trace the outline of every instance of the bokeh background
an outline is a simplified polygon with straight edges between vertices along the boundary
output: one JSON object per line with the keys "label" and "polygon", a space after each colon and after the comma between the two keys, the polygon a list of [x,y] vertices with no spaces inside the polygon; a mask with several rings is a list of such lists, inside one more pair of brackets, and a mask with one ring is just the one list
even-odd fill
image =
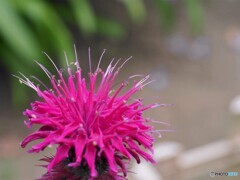
{"label": "bokeh background", "polygon": [[91,47],[92,63],[96,66],[103,49],[107,49],[102,64],[103,70],[113,57],[133,58],[125,67],[121,73],[120,79],[124,80],[131,75],[140,73],[149,74],[156,81],[146,87],[139,95],[144,97],[146,103],[156,102],[174,104],[174,106],[152,110],[145,115],[172,125],[170,126],[155,124],[156,128],[175,131],[162,133],[162,138],[157,138],[155,146],[155,155],[158,162],[157,167],[144,163],[139,166],[132,165],[132,169],[135,173],[130,174],[128,178],[140,180],[181,179],[210,179],[210,172],[227,172],[231,171],[240,172],[240,49],[240,1],[236,0],[114,0],[110,1],[102,0],[45,0],[41,1],[23,0],[0,0],[0,7],[0,168],[0,179],[7,180],[30,180],[41,176],[45,170],[35,165],[41,164],[38,160],[45,152],[38,155],[26,153],[26,149],[21,149],[19,145],[24,136],[30,132],[24,125],[22,111],[29,106],[29,102],[36,97],[30,89],[21,84],[11,75],[20,72],[28,76],[35,75],[47,83],[47,80],[34,61],[36,60],[53,70],[53,68],[42,51],[46,52],[58,66],[65,67],[64,51],[66,51],[69,61],[74,60],[73,44],[76,45],[81,66],[88,72],[88,47]]}

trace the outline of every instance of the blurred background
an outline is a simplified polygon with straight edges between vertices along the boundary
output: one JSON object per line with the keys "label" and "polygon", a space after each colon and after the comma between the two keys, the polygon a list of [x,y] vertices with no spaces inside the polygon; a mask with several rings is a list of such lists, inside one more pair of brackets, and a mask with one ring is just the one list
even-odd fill
{"label": "blurred background", "polygon": [[157,129],[175,130],[175,132],[168,132],[162,133],[162,138],[157,138],[155,146],[155,157],[158,162],[157,166],[143,163],[139,166],[132,165],[132,169],[135,173],[130,174],[128,178],[133,180],[188,179],[209,179],[213,172],[240,172],[240,26],[239,15],[240,1],[236,0],[114,0],[110,1],[102,0],[44,0],[40,1],[24,0],[0,0],[0,144],[0,179],[7,180],[30,180],[41,176],[46,169],[33,165],[39,164],[38,159],[47,153],[43,153],[39,155],[27,154],[25,149],[21,149],[19,145],[24,136],[32,132],[24,126],[22,112],[36,96],[31,89],[21,84],[11,75],[20,72],[28,76],[34,75],[47,83],[47,79],[33,60],[39,61],[49,69],[53,68],[42,51],[46,52],[58,66],[65,67],[64,51],[66,51],[69,61],[74,60],[73,44],[76,45],[81,66],[88,71],[88,47],[91,47],[92,63],[96,66],[103,49],[108,49],[102,61],[103,70],[113,57],[133,58],[122,71],[119,79],[123,80],[132,75],[141,73],[148,74],[156,81],[146,87],[139,95],[144,97],[146,103],[156,102],[174,104],[174,106],[153,110],[146,113],[146,117],[150,116],[159,121],[164,121],[172,126],[155,125]]}

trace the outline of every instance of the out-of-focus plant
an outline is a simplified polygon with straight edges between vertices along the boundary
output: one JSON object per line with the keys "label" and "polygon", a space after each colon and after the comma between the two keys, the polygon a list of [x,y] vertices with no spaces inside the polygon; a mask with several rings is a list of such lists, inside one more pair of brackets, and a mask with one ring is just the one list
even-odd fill
{"label": "out-of-focus plant", "polygon": [[203,24],[203,9],[199,0],[184,0],[186,8],[187,14],[189,18],[189,20],[192,26],[193,31],[197,32],[202,30]]}
{"label": "out-of-focus plant", "polygon": [[[74,42],[70,31],[68,27],[69,24],[77,25],[81,33],[85,36],[90,36],[99,33],[108,37],[117,39],[123,36],[125,31],[121,24],[112,20],[106,18],[98,17],[95,13],[89,0],[74,0],[63,2],[65,3],[47,1],[19,0],[0,0],[0,63],[11,73],[19,71],[29,74],[33,74],[32,72],[37,70],[32,68],[34,64],[33,58],[39,57],[43,49],[54,54],[60,54],[60,65],[64,60],[63,51],[65,50],[68,54],[69,59],[73,58],[72,50]],[[17,80],[13,80],[12,83],[13,98],[15,102],[20,103],[26,100],[26,93],[24,89],[14,88]],[[66,17],[66,14],[74,18],[70,23]],[[22,96],[18,96],[20,92]]]}
{"label": "out-of-focus plant", "polygon": [[[69,59],[73,58],[72,48],[74,43],[72,33],[70,32],[69,25],[77,26],[81,35],[81,36],[88,37],[98,34],[105,37],[117,40],[123,37],[127,29],[123,27],[124,26],[113,18],[99,16],[94,9],[93,6],[95,2],[88,0],[68,0],[63,1],[37,0],[0,0],[0,63],[11,73],[19,71],[29,74],[36,74],[36,69],[32,68],[34,64],[33,58],[40,57],[41,52],[45,50],[53,54],[58,54],[59,63],[62,64],[65,60],[63,52],[65,50],[68,54]],[[147,14],[145,1],[141,0],[114,0],[118,3],[123,5],[127,10],[129,18],[135,23],[142,23],[146,18]],[[200,27],[202,19],[202,8],[199,0],[184,0],[180,1],[185,5],[189,19],[193,26],[193,29],[197,29]],[[160,17],[164,25],[168,26],[174,22],[175,1],[171,0],[154,0],[159,11]],[[20,91],[16,86],[16,80],[12,80],[12,92],[15,103],[23,102],[26,98],[26,93],[23,88]],[[49,66],[46,63],[42,62],[45,66]],[[18,96],[20,92],[22,96]]]}
{"label": "out-of-focus plant", "polygon": [[173,26],[177,18],[176,10],[177,6],[179,6],[183,7],[186,13],[188,19],[193,31],[193,33],[197,33],[201,32],[203,25],[203,9],[201,1],[202,0],[155,0],[155,3],[159,13],[159,18],[161,21],[162,27],[163,27],[168,30]]}

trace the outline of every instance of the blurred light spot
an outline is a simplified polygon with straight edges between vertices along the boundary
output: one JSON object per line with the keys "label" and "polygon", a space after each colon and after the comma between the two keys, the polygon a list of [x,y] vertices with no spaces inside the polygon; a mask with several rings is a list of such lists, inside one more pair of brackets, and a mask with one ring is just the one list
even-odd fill
{"label": "blurred light spot", "polygon": [[159,91],[164,89],[168,86],[169,82],[169,76],[167,70],[163,67],[158,67],[160,68],[156,68],[152,70],[151,75],[151,79],[156,80],[148,85],[153,89],[153,90],[158,92]]}
{"label": "blurred light spot", "polygon": [[229,108],[230,112],[234,115],[240,115],[240,95],[236,97],[230,102],[230,107]]}
{"label": "blurred light spot", "polygon": [[231,154],[232,148],[232,147],[229,141],[224,140],[221,140],[211,143],[185,151],[184,153],[180,155],[176,162],[178,166],[182,169],[189,169],[194,167],[198,167],[204,164],[221,159],[230,155],[228,154]]}
{"label": "blurred light spot", "polygon": [[162,178],[159,173],[154,167],[154,166],[147,162],[142,159],[140,164],[134,164],[133,169],[132,167],[132,172],[133,172],[131,176],[132,176],[134,180],[162,180]]}
{"label": "blurred light spot", "polygon": [[167,42],[167,47],[171,53],[178,55],[182,55],[186,54],[188,48],[188,44],[187,39],[182,36],[178,35],[174,35],[169,38],[168,37],[166,44]]}
{"label": "blurred light spot", "polygon": [[228,44],[230,48],[239,53],[240,53],[240,29],[237,27],[231,26],[233,27],[229,27],[226,32],[226,39]]}
{"label": "blurred light spot", "polygon": [[199,38],[195,38],[190,44],[190,46],[188,50],[188,55],[189,59],[197,60],[198,59],[202,59],[206,57],[210,54],[210,44],[208,39],[204,37],[197,37]]}
{"label": "blurred light spot", "polygon": [[192,40],[191,41],[186,39],[185,37],[178,35],[174,35],[169,38],[168,39],[166,43],[167,45],[167,49],[172,53],[179,56],[182,56],[191,60],[194,60],[206,58],[210,53],[211,47],[210,49],[210,44],[209,40],[205,37],[198,37]]}
{"label": "blurred light spot", "polygon": [[175,157],[180,154],[183,149],[183,145],[177,142],[161,142],[163,143],[159,143],[155,145],[154,146],[154,159],[158,162],[167,160]]}

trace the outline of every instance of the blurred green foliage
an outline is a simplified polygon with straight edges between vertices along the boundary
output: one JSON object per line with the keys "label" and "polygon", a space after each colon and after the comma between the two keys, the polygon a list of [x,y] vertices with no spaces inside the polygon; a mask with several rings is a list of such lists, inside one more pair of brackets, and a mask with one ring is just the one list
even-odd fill
{"label": "blurred green foliage", "polygon": [[[9,73],[15,74],[20,71],[30,75],[38,73],[35,67],[33,59],[39,57],[38,61],[41,62],[42,50],[46,50],[56,55],[62,65],[65,59],[62,51],[66,51],[69,59],[73,59],[73,36],[70,30],[69,26],[73,25],[77,26],[81,35],[87,38],[97,34],[116,40],[124,37],[126,30],[121,23],[107,17],[102,17],[97,14],[93,7],[92,1],[88,0],[66,0],[62,2],[46,0],[0,0],[0,62]],[[131,20],[135,23],[140,23],[145,21],[147,15],[145,2],[142,0],[122,0],[117,2],[122,4],[126,9]],[[194,30],[201,28],[202,22],[202,7],[199,0],[182,0],[182,4],[186,7],[186,11]],[[170,26],[174,21],[175,17],[174,13],[175,3],[173,0],[154,0],[159,13],[160,19],[164,26]],[[12,91],[14,102],[18,104],[25,101],[27,96],[26,89],[22,86],[20,92],[16,81],[14,78],[12,81]]]}

